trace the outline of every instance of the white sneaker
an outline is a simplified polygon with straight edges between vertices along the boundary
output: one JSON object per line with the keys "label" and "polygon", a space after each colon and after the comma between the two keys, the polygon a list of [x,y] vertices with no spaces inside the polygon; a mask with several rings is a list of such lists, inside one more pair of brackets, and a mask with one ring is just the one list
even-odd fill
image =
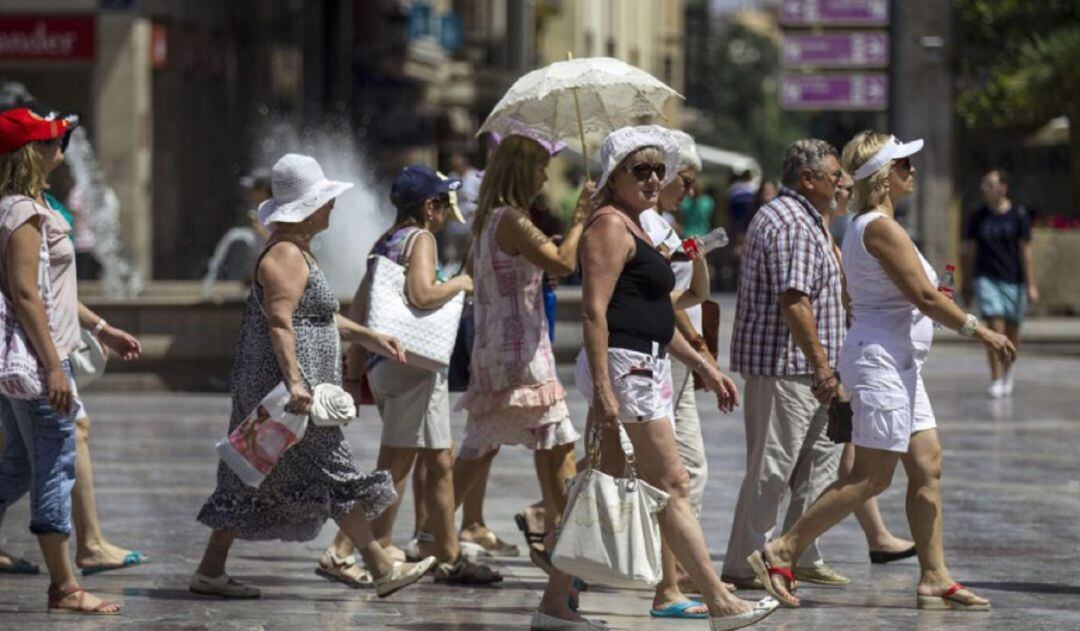
{"label": "white sneaker", "polygon": [[580,621],[573,621],[554,617],[537,610],[534,613],[531,623],[530,629],[534,631],[607,631],[608,627],[606,623],[602,621],[584,619]]}
{"label": "white sneaker", "polygon": [[1006,395],[1006,385],[1004,379],[999,379],[993,381],[987,389],[987,395],[991,398],[996,399],[1001,398]]}
{"label": "white sneaker", "polygon": [[466,541],[459,541],[459,546],[462,554],[467,557],[472,559],[479,558],[492,558],[494,555],[482,546],[478,544]]}
{"label": "white sneaker", "polygon": [[1013,394],[1014,384],[1014,368],[1010,367],[1010,369],[1006,371],[1004,379],[1004,394],[1007,396]]}
{"label": "white sneaker", "polygon": [[437,562],[435,556],[430,556],[416,563],[407,563],[395,562],[391,570],[374,582],[378,598],[385,598],[421,579]]}
{"label": "white sneaker", "polygon": [[202,575],[194,571],[189,583],[189,590],[194,594],[218,596],[231,599],[254,599],[261,597],[261,591],[257,588],[237,581],[226,574],[213,578]]}

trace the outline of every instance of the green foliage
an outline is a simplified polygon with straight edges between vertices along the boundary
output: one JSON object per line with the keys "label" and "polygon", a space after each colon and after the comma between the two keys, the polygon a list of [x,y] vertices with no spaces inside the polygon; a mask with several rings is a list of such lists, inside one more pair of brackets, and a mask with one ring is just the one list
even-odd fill
{"label": "green foliage", "polygon": [[1080,2],[1072,0],[954,0],[957,14],[959,90],[957,100],[957,111],[970,128],[1039,124],[1054,116],[1076,113],[1080,99]]}
{"label": "green foliage", "polygon": [[689,104],[700,109],[710,118],[712,129],[698,135],[699,141],[764,158],[762,165],[767,177],[775,177],[779,168],[770,157],[780,156],[789,144],[804,135],[809,126],[808,113],[783,111],[778,100],[780,65],[779,49],[775,40],[734,21],[719,31],[710,32],[706,42],[707,54],[699,67],[686,70],[699,76],[686,78],[696,86],[693,100]]}

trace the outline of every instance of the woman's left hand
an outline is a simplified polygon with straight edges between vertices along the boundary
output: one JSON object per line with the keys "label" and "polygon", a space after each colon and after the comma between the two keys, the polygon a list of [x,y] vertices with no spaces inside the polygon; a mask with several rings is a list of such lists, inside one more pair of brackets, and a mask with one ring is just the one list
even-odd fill
{"label": "woman's left hand", "polygon": [[392,336],[372,331],[370,343],[368,346],[369,350],[402,363],[406,363],[405,347],[398,339]]}
{"label": "woman's left hand", "polygon": [[713,392],[717,395],[718,406],[721,412],[731,412],[740,402],[737,388],[733,381],[711,364],[706,362],[698,372],[704,381],[706,389]]}
{"label": "woman's left hand", "polygon": [[110,351],[121,357],[125,361],[131,361],[137,359],[141,354],[142,348],[139,340],[127,332],[107,324],[99,333],[98,337],[102,344]]}

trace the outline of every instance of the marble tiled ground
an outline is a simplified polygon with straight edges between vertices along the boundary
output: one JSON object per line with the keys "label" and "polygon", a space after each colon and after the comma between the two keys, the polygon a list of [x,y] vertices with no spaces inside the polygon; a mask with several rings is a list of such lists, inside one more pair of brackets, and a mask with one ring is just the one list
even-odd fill
{"label": "marble tiled ground", "polygon": [[[187,593],[186,584],[208,533],[193,517],[214,483],[214,442],[224,430],[230,403],[225,396],[142,393],[131,395],[88,394],[85,400],[95,419],[93,442],[99,504],[106,532],[116,543],[142,549],[154,559],[150,565],[86,579],[87,588],[125,601],[125,615],[118,619],[58,619],[45,614],[46,577],[0,577],[0,629],[108,628],[141,629],[523,629],[540,596],[543,575],[523,558],[499,561],[507,580],[495,589],[441,587],[427,581],[386,601],[327,582],[312,574],[316,558],[335,530],[327,526],[318,540],[304,544],[238,543],[229,570],[264,589],[261,602],[232,602],[204,599]],[[910,629],[987,628],[1020,630],[1080,628],[1080,581],[1074,574],[1080,555],[1080,395],[1080,357],[1052,347],[1028,354],[1012,400],[990,401],[984,397],[984,357],[974,345],[940,345],[932,356],[926,374],[946,449],[944,488],[947,553],[954,575],[993,600],[995,608],[990,614],[919,613],[913,608],[916,565],[911,560],[888,566],[870,566],[858,524],[849,518],[823,539],[829,561],[855,581],[845,589],[803,587],[804,609],[779,611],[759,628],[822,629]],[[704,412],[704,427],[712,471],[703,522],[716,562],[721,562],[744,458],[741,416]],[[511,516],[538,493],[530,457],[523,450],[507,449],[497,458],[488,492],[487,518],[499,534],[513,542],[520,541]],[[704,621],[654,621],[647,616],[649,593],[598,589],[582,595],[584,613],[604,617],[617,629],[708,629]],[[28,518],[25,500],[7,514],[0,545],[40,563],[40,554],[26,528]],[[380,426],[372,409],[360,421],[346,429],[361,462],[374,463]],[[906,532],[903,508],[903,471],[880,501],[888,523],[899,533]],[[396,534],[405,539],[411,528],[411,502],[405,502]],[[584,419],[584,400],[573,392],[572,407],[576,419]],[[458,436],[464,419],[455,415]]]}

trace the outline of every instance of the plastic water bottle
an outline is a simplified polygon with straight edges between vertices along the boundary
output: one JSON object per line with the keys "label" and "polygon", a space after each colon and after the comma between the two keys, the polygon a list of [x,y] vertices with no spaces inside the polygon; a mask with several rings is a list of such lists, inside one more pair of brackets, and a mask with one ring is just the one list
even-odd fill
{"label": "plastic water bottle", "polygon": [[682,243],[682,248],[690,258],[695,258],[706,255],[713,250],[726,246],[729,242],[728,235],[723,227],[719,227],[704,235],[685,239]]}
{"label": "plastic water bottle", "polygon": [[[937,290],[948,297],[950,300],[954,300],[955,288],[955,265],[948,264],[945,268],[945,272],[939,280]],[[944,328],[941,324],[934,322],[934,328]]]}

